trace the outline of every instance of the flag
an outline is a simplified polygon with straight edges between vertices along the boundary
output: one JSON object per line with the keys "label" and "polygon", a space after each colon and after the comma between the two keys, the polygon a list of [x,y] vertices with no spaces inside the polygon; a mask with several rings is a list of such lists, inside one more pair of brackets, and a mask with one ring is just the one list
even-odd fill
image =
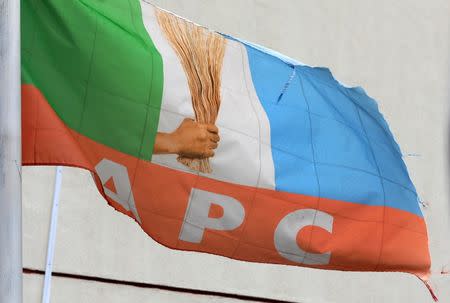
{"label": "flag", "polygon": [[427,231],[415,188],[409,176],[399,148],[375,101],[360,88],[347,87],[338,82],[326,68],[310,67],[258,46],[226,35],[216,33],[141,1],[108,0],[35,1],[22,0],[22,73],[23,165],[65,165],[90,170],[98,188],[110,206],[134,219],[151,238],[163,245],[173,249],[211,253],[239,260],[347,271],[398,271],[411,273],[426,281],[430,267]]}

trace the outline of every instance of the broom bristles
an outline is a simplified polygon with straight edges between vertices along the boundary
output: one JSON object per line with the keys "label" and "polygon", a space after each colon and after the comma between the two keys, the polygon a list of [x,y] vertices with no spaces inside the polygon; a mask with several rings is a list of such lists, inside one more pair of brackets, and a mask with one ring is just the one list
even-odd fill
{"label": "broom bristles", "polygon": [[[180,60],[187,77],[192,100],[193,109],[195,114],[195,120],[200,123],[215,124],[219,110],[221,101],[221,76],[223,61],[225,53],[226,41],[222,36],[218,34],[161,10],[157,10],[156,14],[159,24]],[[211,173],[212,170],[208,159],[195,159],[178,157],[178,161],[192,169],[205,173]]]}

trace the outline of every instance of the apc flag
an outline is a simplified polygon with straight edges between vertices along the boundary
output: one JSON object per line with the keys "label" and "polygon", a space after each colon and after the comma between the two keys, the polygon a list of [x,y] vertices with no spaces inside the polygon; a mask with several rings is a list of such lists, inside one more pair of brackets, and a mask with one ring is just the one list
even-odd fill
{"label": "apc flag", "polygon": [[427,231],[415,188],[410,179],[399,148],[376,104],[361,88],[348,88],[336,81],[328,69],[307,66],[250,43],[210,31],[141,1],[108,0],[33,1],[22,0],[22,61],[23,165],[64,165],[83,168],[91,171],[100,192],[111,206],[134,219],[150,237],[169,248],[210,253],[245,261],[291,265],[346,271],[398,271],[411,273],[426,281],[430,267]]}

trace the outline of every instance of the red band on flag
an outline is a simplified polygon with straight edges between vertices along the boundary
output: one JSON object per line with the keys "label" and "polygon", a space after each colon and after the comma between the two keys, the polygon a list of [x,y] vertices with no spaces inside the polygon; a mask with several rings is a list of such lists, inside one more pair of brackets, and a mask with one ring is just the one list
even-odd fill
{"label": "red band on flag", "polygon": [[[228,183],[154,164],[117,151],[94,141],[68,128],[57,116],[38,89],[30,85],[22,85],[23,115],[23,165],[64,165],[85,168],[94,174],[97,186],[110,205],[138,221],[144,231],[161,244],[174,249],[206,252],[245,261],[315,267],[325,269],[360,271],[402,271],[412,273],[426,279],[430,265],[426,227],[423,219],[409,212],[387,207],[366,205],[323,198],[316,197],[282,192]],[[114,190],[109,186],[112,181],[114,185]]]}

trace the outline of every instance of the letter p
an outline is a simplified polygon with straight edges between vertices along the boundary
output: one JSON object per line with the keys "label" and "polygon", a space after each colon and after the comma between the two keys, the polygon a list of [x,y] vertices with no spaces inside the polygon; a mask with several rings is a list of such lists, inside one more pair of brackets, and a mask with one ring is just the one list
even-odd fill
{"label": "letter p", "polygon": [[[233,198],[228,196],[222,195],[193,188],[190,197],[184,221],[180,232],[179,239],[187,242],[196,243],[201,243],[205,229],[217,230],[218,231],[233,230],[241,225],[245,216],[245,211],[240,202]],[[219,218],[210,218],[209,215],[210,209],[213,204],[218,205],[223,208],[223,216]]]}

